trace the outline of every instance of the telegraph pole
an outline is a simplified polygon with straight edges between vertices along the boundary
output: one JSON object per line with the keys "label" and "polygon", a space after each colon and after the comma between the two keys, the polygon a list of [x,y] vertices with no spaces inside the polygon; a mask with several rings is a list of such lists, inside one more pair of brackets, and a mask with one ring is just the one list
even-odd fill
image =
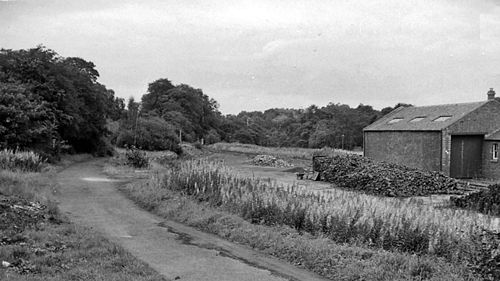
{"label": "telegraph pole", "polygon": [[134,138],[134,146],[137,147],[136,143],[137,135],[137,131],[138,121],[140,113],[141,108],[141,104],[139,104],[137,110],[135,123]]}

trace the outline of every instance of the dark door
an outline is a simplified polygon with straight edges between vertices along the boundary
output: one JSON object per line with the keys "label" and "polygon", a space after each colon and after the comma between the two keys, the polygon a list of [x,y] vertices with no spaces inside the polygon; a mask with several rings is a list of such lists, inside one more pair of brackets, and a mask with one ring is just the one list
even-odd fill
{"label": "dark door", "polygon": [[460,135],[451,137],[451,159],[450,176],[456,178],[468,178],[479,177],[481,176],[482,156],[482,151],[483,135]]}

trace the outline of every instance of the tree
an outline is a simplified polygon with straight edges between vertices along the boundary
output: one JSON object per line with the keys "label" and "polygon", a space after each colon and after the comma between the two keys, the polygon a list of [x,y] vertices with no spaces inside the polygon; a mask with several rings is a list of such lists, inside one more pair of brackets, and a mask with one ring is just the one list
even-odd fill
{"label": "tree", "polygon": [[183,136],[183,140],[194,141],[205,138],[210,134],[210,137],[215,137],[214,130],[219,134],[217,130],[220,124],[220,115],[217,102],[204,94],[201,89],[197,89],[185,84],[175,86],[167,79],[163,78],[150,83],[148,87],[148,93],[142,97],[142,112],[161,117],[170,124],[178,131],[182,131]]}
{"label": "tree", "polygon": [[168,95],[168,91],[174,88],[174,86],[170,80],[164,78],[156,80],[148,85],[148,92],[142,96],[142,107],[145,112],[156,110],[158,108],[158,104],[161,98]]}
{"label": "tree", "polygon": [[[57,147],[64,143],[69,143],[77,152],[90,152],[100,154],[106,153],[106,144],[105,137],[107,136],[106,117],[118,114],[120,101],[114,98],[114,93],[96,81],[99,75],[93,63],[80,58],[62,58],[54,51],[41,46],[26,50],[0,50],[0,81],[3,85],[1,94],[6,98],[2,101],[9,104],[0,109],[0,115],[8,115],[17,114],[19,119],[9,126],[8,132],[15,130],[17,137],[4,137],[1,142],[3,147],[36,148],[48,153],[58,153]],[[2,126],[6,128],[6,120]],[[109,110],[114,109],[114,113]]]}
{"label": "tree", "polygon": [[132,128],[121,131],[117,139],[117,145],[122,147],[135,145],[139,148],[147,150],[169,150],[177,153],[181,153],[181,147],[178,145],[179,141],[173,127],[160,117],[152,116],[146,117],[139,117],[137,121],[137,128]]}

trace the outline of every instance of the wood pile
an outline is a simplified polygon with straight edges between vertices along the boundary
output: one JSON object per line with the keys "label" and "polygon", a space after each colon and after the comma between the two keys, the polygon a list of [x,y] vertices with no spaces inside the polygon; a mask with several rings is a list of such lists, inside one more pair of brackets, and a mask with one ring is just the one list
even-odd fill
{"label": "wood pile", "polygon": [[426,196],[433,194],[453,194],[460,193],[457,181],[438,172],[420,170],[400,165],[384,162],[377,162],[361,156],[345,154],[346,155],[336,155],[332,157],[315,157],[313,160],[313,167],[314,171],[319,172],[322,180],[330,182],[344,188],[360,191],[370,194],[394,197]]}
{"label": "wood pile", "polygon": [[500,216],[500,184],[495,184],[489,186],[487,190],[483,190],[479,192],[473,193],[463,197],[451,197],[450,200],[454,206],[461,208],[474,210],[482,213],[494,216]]}

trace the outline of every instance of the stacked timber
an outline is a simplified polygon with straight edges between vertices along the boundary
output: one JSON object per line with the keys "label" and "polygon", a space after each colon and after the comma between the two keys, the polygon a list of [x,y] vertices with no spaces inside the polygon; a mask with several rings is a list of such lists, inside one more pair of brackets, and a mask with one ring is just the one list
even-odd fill
{"label": "stacked timber", "polygon": [[313,160],[313,167],[314,171],[319,172],[322,180],[333,183],[340,187],[363,192],[369,194],[394,197],[426,196],[433,194],[454,194],[459,193],[458,184],[456,180],[446,176],[440,172],[426,171],[395,164],[384,162],[377,162],[358,155],[344,154],[331,157],[315,157]]}

